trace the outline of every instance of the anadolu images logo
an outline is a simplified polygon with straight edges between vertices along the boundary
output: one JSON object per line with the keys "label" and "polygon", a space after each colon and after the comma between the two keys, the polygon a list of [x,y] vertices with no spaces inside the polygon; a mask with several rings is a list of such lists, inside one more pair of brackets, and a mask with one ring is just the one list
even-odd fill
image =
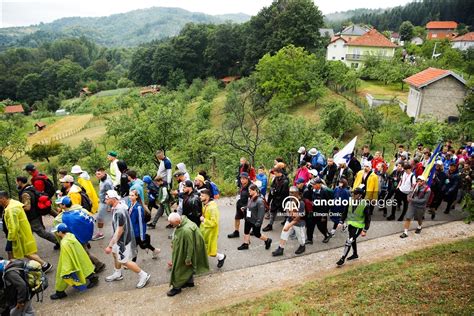
{"label": "anadolu images logo", "polygon": [[298,198],[293,196],[289,196],[284,199],[282,204],[284,212],[289,213],[296,209],[297,210],[299,210],[300,204],[300,202]]}

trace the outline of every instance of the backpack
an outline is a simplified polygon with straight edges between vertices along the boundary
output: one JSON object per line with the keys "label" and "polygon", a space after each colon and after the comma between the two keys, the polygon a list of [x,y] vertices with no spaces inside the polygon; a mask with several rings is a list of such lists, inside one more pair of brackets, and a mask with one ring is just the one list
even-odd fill
{"label": "backpack", "polygon": [[[30,261],[24,262],[23,267],[9,267],[5,270],[4,275],[11,271],[18,271],[27,284],[29,289],[30,295],[32,298],[35,294],[38,302],[43,302],[43,294],[44,290],[48,287],[48,279],[47,279],[40,263],[34,260],[28,260]],[[41,293],[41,298],[39,297]]]}
{"label": "backpack", "polygon": [[44,193],[50,198],[52,198],[55,194],[56,192],[55,187],[52,181],[45,175],[40,173],[39,176],[42,176],[39,178],[35,178],[31,180],[35,180],[33,181],[39,180],[43,181],[45,189],[44,188]]}
{"label": "backpack", "polygon": [[29,192],[32,199],[31,204],[34,208],[40,215],[44,216],[49,214],[51,210],[51,205],[52,205],[50,197],[44,192],[40,192],[36,190],[32,185],[31,187],[24,190],[24,192]]}
{"label": "backpack", "polygon": [[321,171],[326,165],[326,161],[324,156],[320,153],[319,153],[311,158],[311,165],[313,169],[318,169],[316,170]]}
{"label": "backpack", "polygon": [[91,212],[92,208],[92,203],[89,197],[85,191],[86,190],[82,190],[80,191],[81,201],[81,206],[88,211]]}
{"label": "backpack", "polygon": [[303,200],[305,207],[305,212],[308,213],[312,213],[313,211],[313,203],[310,199],[304,198]]}
{"label": "backpack", "polygon": [[210,181],[209,180],[210,184],[214,198],[214,199],[218,199],[219,197],[220,192],[218,187],[214,182]]}

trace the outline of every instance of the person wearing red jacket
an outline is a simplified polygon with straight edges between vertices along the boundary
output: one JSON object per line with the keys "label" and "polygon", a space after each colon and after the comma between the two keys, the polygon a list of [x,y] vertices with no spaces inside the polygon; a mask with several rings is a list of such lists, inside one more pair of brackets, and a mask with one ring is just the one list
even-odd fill
{"label": "person wearing red jacket", "polygon": [[33,164],[27,164],[24,169],[26,171],[31,175],[31,183],[36,190],[40,192],[44,192],[45,190],[45,181],[49,178],[45,175],[40,173],[39,172]]}
{"label": "person wearing red jacket", "polygon": [[418,158],[414,158],[412,163],[411,163],[413,167],[413,171],[417,177],[423,174],[424,170],[424,167],[422,162],[420,162]]}
{"label": "person wearing red jacket", "polygon": [[376,171],[377,170],[377,166],[379,163],[383,163],[381,164],[385,165],[384,159],[379,151],[378,150],[375,154],[375,155],[371,161],[370,161],[372,165],[372,170]]}
{"label": "person wearing red jacket", "polygon": [[298,170],[296,172],[293,184],[296,186],[297,182],[298,179],[302,178],[304,181],[304,183],[307,183],[311,178],[311,176],[308,169],[306,165],[307,164],[304,160],[300,162]]}

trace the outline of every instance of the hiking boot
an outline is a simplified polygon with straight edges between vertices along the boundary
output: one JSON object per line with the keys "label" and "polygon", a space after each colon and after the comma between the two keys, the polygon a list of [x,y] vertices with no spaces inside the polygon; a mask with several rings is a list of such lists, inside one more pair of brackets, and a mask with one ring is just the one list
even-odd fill
{"label": "hiking boot", "polygon": [[272,231],[273,229],[272,230],[272,225],[268,224],[267,226],[262,229],[262,231],[267,232],[268,231]]}
{"label": "hiking boot", "polygon": [[156,224],[150,223],[149,224],[148,222],[147,227],[151,229],[155,229],[156,228]]}
{"label": "hiking boot", "polygon": [[276,257],[277,256],[282,256],[284,252],[284,249],[279,246],[276,250],[272,252],[272,256]]}
{"label": "hiking boot", "polygon": [[42,270],[45,274],[51,271],[53,267],[52,264],[48,263],[46,263],[46,264],[42,266]]}
{"label": "hiking boot", "polygon": [[99,281],[99,278],[94,274],[90,276],[87,279],[89,280],[89,284],[87,286],[88,289],[92,288],[98,285]]}
{"label": "hiking boot", "polygon": [[416,234],[420,234],[422,230],[422,228],[416,228],[415,232]]}
{"label": "hiking boot", "polygon": [[104,271],[106,267],[106,264],[102,263],[102,264],[95,268],[94,274],[95,273],[100,273]]}
{"label": "hiking boot", "polygon": [[395,219],[395,216],[393,215],[391,215],[385,219],[387,219],[387,221],[391,221]]}
{"label": "hiking boot", "polygon": [[58,243],[57,242],[53,248],[53,250],[59,250],[60,248],[60,244]]}
{"label": "hiking boot", "polygon": [[341,257],[337,262],[337,264],[336,262],[337,266],[341,266],[344,265],[345,261],[345,259]]}
{"label": "hiking boot", "polygon": [[325,237],[322,242],[324,243],[328,243],[331,238],[331,236],[329,235]]}
{"label": "hiking boot", "polygon": [[408,237],[408,233],[407,235],[405,232],[401,234],[400,237],[401,238],[407,238]]}
{"label": "hiking boot", "polygon": [[357,254],[354,254],[347,258],[348,262],[350,260],[358,259],[359,258]]}
{"label": "hiking boot", "polygon": [[105,238],[103,237],[105,237],[103,233],[98,233],[94,235],[91,240],[94,241],[100,240]]}
{"label": "hiking boot", "polygon": [[431,220],[434,220],[436,215],[436,213],[434,210],[431,214]]}
{"label": "hiking boot", "polygon": [[106,277],[105,280],[107,282],[118,281],[123,280],[123,276],[122,273],[116,272],[115,272],[111,275]]}
{"label": "hiking boot", "polygon": [[227,235],[228,238],[239,238],[240,236],[239,231],[236,230],[232,233]]}
{"label": "hiking boot", "polygon": [[167,292],[167,296],[171,297],[176,295],[180,293],[181,293],[181,289],[175,288],[174,287]]}
{"label": "hiking boot", "polygon": [[272,239],[270,238],[268,238],[265,242],[265,248],[266,250],[270,249],[272,243]]}
{"label": "hiking boot", "polygon": [[137,283],[136,288],[140,289],[146,286],[151,276],[150,274],[146,273],[144,276],[139,278],[139,282]]}
{"label": "hiking boot", "polygon": [[55,293],[50,296],[51,301],[52,300],[55,300],[62,299],[67,297],[67,294],[63,291],[56,291]]}
{"label": "hiking boot", "polygon": [[249,245],[246,243],[244,243],[236,249],[241,250],[247,250],[249,249]]}
{"label": "hiking boot", "polygon": [[224,258],[222,260],[218,260],[217,268],[222,268],[222,267],[224,264],[226,257],[225,253],[224,255]]}
{"label": "hiking boot", "polygon": [[304,253],[305,251],[305,247],[304,245],[300,245],[299,247],[295,252],[295,254],[299,255],[300,254]]}
{"label": "hiking boot", "polygon": [[445,214],[449,214],[450,212],[450,210],[448,209],[443,212]]}
{"label": "hiking boot", "polygon": [[313,240],[306,240],[305,245],[308,244],[308,245],[312,245],[313,244]]}
{"label": "hiking boot", "polygon": [[188,282],[184,284],[181,288],[181,289],[186,288],[191,288],[195,286],[194,282]]}
{"label": "hiking boot", "polygon": [[397,220],[397,221],[402,222],[404,219],[401,215]]}

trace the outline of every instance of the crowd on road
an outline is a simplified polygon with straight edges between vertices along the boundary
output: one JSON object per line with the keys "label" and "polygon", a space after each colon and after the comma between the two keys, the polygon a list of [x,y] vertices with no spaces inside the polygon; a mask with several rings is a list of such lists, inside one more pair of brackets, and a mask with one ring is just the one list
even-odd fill
{"label": "crowd on road", "polygon": [[[109,167],[94,170],[99,184],[97,192],[89,174],[77,165],[59,172],[61,188],[56,191],[55,184],[32,163],[24,167],[29,176],[17,175],[18,201],[5,191],[0,191],[3,230],[6,237],[5,250],[7,258],[0,260],[1,283],[0,309],[4,315],[27,315],[34,314],[31,302],[35,295],[39,297],[48,285],[47,274],[54,266],[40,257],[33,233],[51,243],[53,250],[59,252],[52,300],[65,299],[68,286],[83,292],[99,284],[99,274],[106,270],[106,264],[95,256],[94,241],[107,238],[107,246],[103,251],[111,256],[114,271],[103,279],[107,282],[123,281],[125,270],[135,273],[137,280],[136,288],[144,288],[152,276],[137,265],[138,247],[146,251],[154,260],[160,256],[160,250],[153,245],[165,241],[152,241],[147,229],[155,229],[161,217],[166,216],[172,247],[172,255],[168,264],[171,274],[169,296],[177,295],[185,288],[194,286],[194,276],[209,271],[209,256],[217,258],[217,268],[222,268],[228,256],[219,249],[218,241],[220,221],[220,213],[216,201],[219,197],[219,189],[203,169],[192,179],[184,163],[178,163],[173,171],[171,160],[160,150],[154,154],[159,166],[156,175],[146,175],[141,179],[114,151],[108,152]],[[243,220],[243,238],[238,250],[243,252],[251,247],[251,236],[261,240],[266,250],[271,249],[273,241],[265,233],[276,229],[281,218],[281,235],[270,255],[282,257],[288,240],[294,240],[299,244],[295,254],[300,255],[316,241],[315,228],[320,232],[323,243],[328,243],[338,230],[348,234],[338,266],[358,258],[357,239],[367,234],[374,212],[379,212],[389,221],[397,219],[403,223],[401,238],[408,238],[411,221],[417,221],[415,233],[420,235],[426,215],[434,220],[442,201],[446,202],[444,213],[449,214],[466,194],[473,196],[474,162],[474,150],[471,142],[455,150],[449,141],[434,150],[419,144],[414,152],[410,153],[401,144],[393,158],[387,159],[379,152],[371,153],[369,146],[363,146],[361,155],[351,154],[342,156],[337,146],[328,158],[315,148],[307,150],[303,146],[297,150],[298,166],[293,173],[282,158],[276,158],[269,173],[263,165],[256,169],[243,157],[236,173],[237,196],[233,231],[226,237],[240,239]],[[43,216],[54,216],[53,227],[50,232],[43,223]],[[111,216],[112,233],[109,237],[104,229],[108,212]]]}

